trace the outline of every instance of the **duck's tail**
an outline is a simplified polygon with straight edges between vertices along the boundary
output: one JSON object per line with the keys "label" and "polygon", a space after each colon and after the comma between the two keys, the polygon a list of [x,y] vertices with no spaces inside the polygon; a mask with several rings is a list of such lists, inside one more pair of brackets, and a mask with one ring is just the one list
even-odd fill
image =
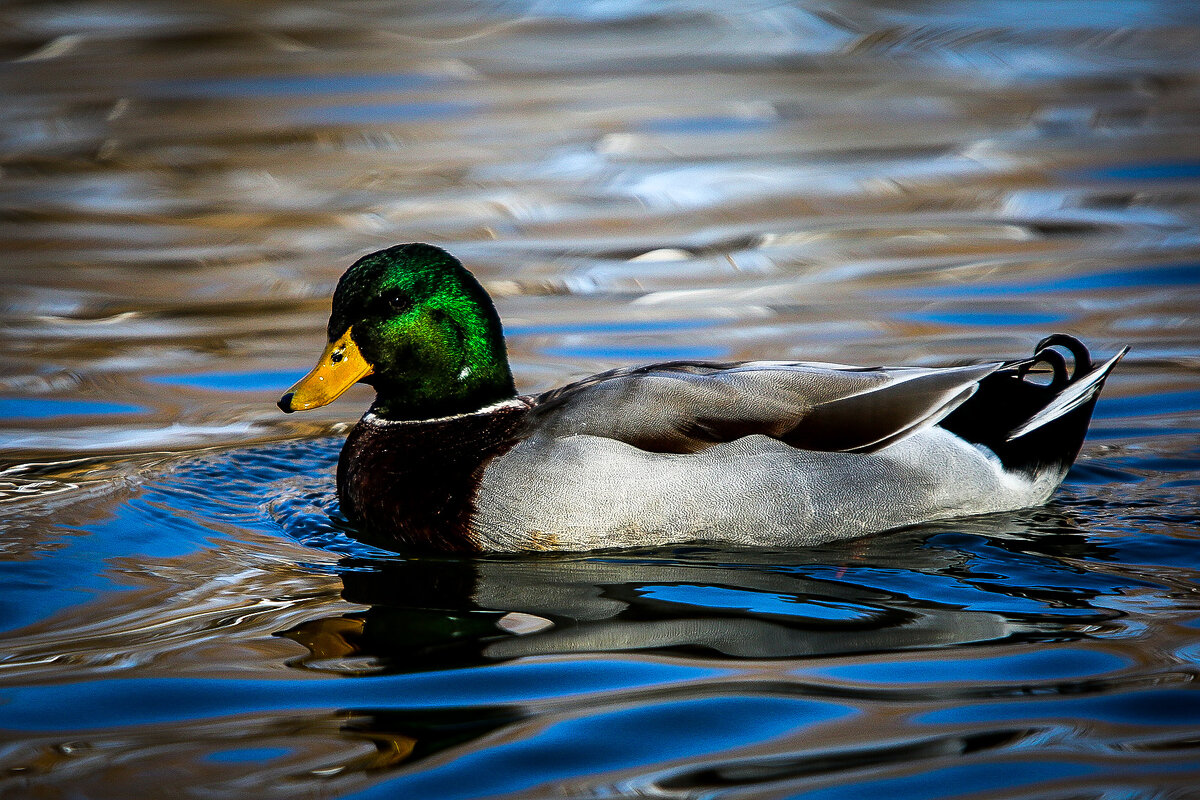
{"label": "duck's tail", "polygon": [[[1093,365],[1089,351],[1079,340],[1064,334],[1054,334],[1038,342],[1033,358],[1009,363],[981,381],[977,392],[943,421],[941,426],[971,442],[986,447],[994,452],[1007,469],[1032,475],[1054,470],[1064,474],[1079,454],[1099,392],[1112,369],[1128,351],[1128,346],[1100,365]],[[1064,353],[1069,354],[1074,364],[1069,365]],[[1035,380],[1042,376],[1050,376],[1048,381]]]}

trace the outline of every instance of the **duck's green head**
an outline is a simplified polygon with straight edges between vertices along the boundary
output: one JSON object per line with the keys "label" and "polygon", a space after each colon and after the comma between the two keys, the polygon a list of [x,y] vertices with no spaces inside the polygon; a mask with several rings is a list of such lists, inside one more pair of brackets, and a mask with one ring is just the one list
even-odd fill
{"label": "duck's green head", "polygon": [[487,293],[459,261],[441,249],[427,244],[414,243],[395,246],[363,257],[349,268],[336,287],[328,330],[329,343],[316,367],[284,394],[278,405],[286,412],[315,408],[333,401],[356,382],[368,383],[378,391],[373,411],[389,419],[424,419],[468,412],[514,396],[515,390],[508,364],[500,320]]}

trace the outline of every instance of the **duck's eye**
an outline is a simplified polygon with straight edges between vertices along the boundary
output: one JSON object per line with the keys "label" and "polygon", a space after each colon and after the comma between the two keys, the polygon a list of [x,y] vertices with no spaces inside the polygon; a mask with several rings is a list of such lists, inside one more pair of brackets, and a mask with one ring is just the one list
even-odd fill
{"label": "duck's eye", "polygon": [[406,312],[412,308],[413,304],[411,297],[405,292],[400,290],[389,290],[382,295],[379,302],[381,306],[389,312],[395,314]]}

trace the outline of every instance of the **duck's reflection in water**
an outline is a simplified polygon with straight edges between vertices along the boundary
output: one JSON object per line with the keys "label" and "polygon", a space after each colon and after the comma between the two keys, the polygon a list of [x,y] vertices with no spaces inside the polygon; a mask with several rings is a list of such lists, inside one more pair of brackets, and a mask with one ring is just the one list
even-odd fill
{"label": "duck's reflection in water", "polygon": [[[966,672],[1000,655],[1031,652],[1024,643],[1088,639],[1121,623],[1117,613],[1098,606],[1097,597],[1125,591],[1139,579],[1121,573],[1081,569],[1081,557],[1100,563],[1106,556],[1073,527],[1069,510],[1043,510],[963,521],[817,549],[785,551],[737,551],[700,547],[563,555],[462,559],[419,557],[343,561],[344,598],[366,610],[307,622],[282,634],[305,645],[309,653],[291,664],[296,668],[353,675],[400,674],[481,666],[536,657],[561,662],[595,658],[597,668],[611,669],[615,659],[644,659],[716,669],[710,677],[637,691],[639,702],[663,709],[725,707],[722,703],[779,704],[788,734],[675,767],[632,772],[619,780],[661,792],[794,781],[808,775],[1018,746],[1027,736],[1045,733],[999,725],[915,735],[904,720],[949,702],[1017,701],[1029,694],[1027,685],[1003,678],[1003,665],[990,667],[995,674],[972,682]],[[485,750],[545,746],[545,731],[588,718],[603,733],[633,700],[620,691],[604,697],[581,696],[567,703],[513,702],[464,707],[345,709],[344,735],[379,748],[375,770],[422,764],[400,780],[426,780]],[[813,720],[786,724],[789,704],[809,704]],[[897,652],[912,652],[914,661],[897,664]],[[821,724],[819,742],[805,731]],[[1052,536],[1054,556],[1040,545]],[[1045,691],[1071,693],[1056,684]]]}
{"label": "duck's reflection in water", "polygon": [[[697,659],[789,659],[952,646],[1023,636],[1071,637],[1084,621],[1097,625],[1109,615],[1088,606],[1088,599],[1108,589],[1104,578],[1084,592],[1074,558],[1096,548],[1073,531],[1067,513],[1045,511],[988,518],[816,549],[787,551],[735,551],[698,547],[583,554],[468,559],[424,557],[343,561],[344,599],[368,607],[367,611],[311,621],[284,633],[311,651],[294,666],[354,673],[410,672],[480,665],[519,657],[640,651]],[[1054,536],[1056,557],[1038,552],[1038,536]]]}

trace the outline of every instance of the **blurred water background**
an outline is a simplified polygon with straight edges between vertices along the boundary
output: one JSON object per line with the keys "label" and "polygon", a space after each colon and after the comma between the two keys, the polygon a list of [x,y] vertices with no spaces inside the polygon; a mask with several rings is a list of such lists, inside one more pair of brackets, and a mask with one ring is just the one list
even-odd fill
{"label": "blurred water background", "polygon": [[[6,2],[0,14],[0,789],[2,797],[805,798],[1200,798],[1200,435],[1200,12],[1190,0],[677,2],[171,2]],[[331,494],[339,440],[370,399],[365,388],[322,412],[284,418],[273,401],[320,353],[332,287],[358,254],[410,239],[440,244],[461,257],[498,300],[520,390],[537,391],[607,367],[675,358],[827,360],[863,364],[931,364],[1021,356],[1051,330],[1078,334],[1101,356],[1134,347],[1108,384],[1080,462],[1048,508],[927,526],[820,549],[750,553],[707,547],[516,558],[413,558],[369,549],[348,535]]]}

